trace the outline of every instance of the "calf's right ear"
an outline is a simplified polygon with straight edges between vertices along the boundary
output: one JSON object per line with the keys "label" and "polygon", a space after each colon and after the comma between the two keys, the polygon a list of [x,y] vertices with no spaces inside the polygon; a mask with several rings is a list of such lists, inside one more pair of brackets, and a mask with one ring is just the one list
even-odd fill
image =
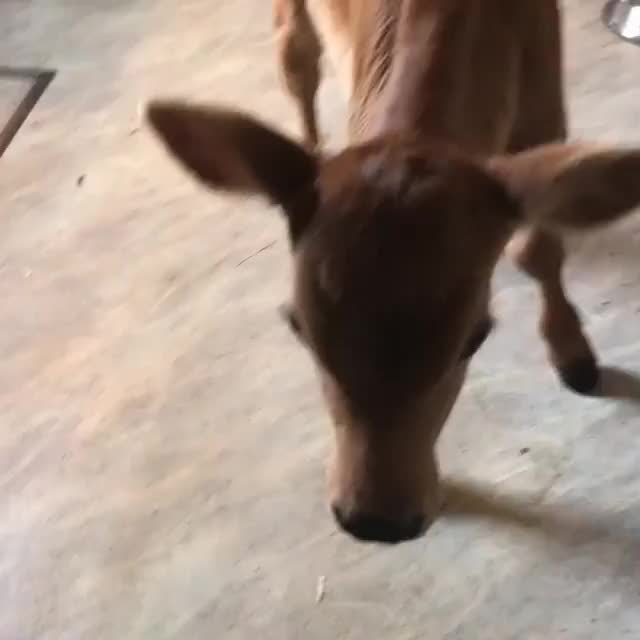
{"label": "calf's right ear", "polygon": [[201,181],[214,189],[250,195],[262,195],[285,210],[293,233],[301,232],[312,212],[295,204],[299,195],[313,190],[318,170],[318,159],[295,142],[253,118],[236,111],[220,108],[196,106],[174,101],[153,101],[148,105],[146,115],[153,128],[174,158]]}
{"label": "calf's right ear", "polygon": [[558,144],[545,145],[513,155],[494,158],[491,162],[491,169],[502,181],[518,203],[524,216],[523,222],[529,222],[558,231],[585,230],[609,224],[631,213],[640,203],[640,149],[603,148],[580,144]]}

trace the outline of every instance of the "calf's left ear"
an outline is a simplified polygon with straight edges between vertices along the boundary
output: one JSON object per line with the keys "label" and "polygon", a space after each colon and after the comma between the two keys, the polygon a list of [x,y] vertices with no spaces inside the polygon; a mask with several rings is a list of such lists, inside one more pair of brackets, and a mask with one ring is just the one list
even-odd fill
{"label": "calf's left ear", "polygon": [[499,156],[490,161],[490,169],[505,185],[520,206],[524,221],[560,232],[594,229],[614,222],[633,212],[634,208],[640,205],[640,149],[625,149],[605,148],[581,144],[566,144],[558,143],[539,146],[531,150],[508,156]]}

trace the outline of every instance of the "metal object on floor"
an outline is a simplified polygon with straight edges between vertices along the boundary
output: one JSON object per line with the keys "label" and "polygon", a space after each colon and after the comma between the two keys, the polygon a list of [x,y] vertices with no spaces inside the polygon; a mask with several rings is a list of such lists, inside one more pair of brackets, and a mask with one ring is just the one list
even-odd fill
{"label": "metal object on floor", "polygon": [[1,157],[54,77],[56,71],[43,69],[29,69],[0,66],[0,157]]}
{"label": "metal object on floor", "polygon": [[610,30],[621,38],[636,45],[640,45],[640,0],[608,0],[603,10],[602,18],[605,24]]}

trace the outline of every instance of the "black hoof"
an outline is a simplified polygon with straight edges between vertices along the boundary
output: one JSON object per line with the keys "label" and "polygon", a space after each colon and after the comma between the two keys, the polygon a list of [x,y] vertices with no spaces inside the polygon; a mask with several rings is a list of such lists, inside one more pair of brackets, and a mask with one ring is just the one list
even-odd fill
{"label": "black hoof", "polygon": [[559,369],[560,376],[565,385],[577,393],[584,395],[591,395],[596,392],[600,379],[600,371],[595,360],[592,355],[575,361],[566,367]]}

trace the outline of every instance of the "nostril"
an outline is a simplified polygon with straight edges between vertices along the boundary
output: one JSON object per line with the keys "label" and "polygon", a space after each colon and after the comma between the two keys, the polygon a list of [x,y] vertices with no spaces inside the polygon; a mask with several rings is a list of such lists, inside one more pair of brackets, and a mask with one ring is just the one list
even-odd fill
{"label": "nostril", "polygon": [[422,515],[416,515],[409,521],[408,528],[409,531],[415,532],[410,538],[416,538],[423,534],[428,530],[432,523],[432,520],[429,520],[426,516]]}
{"label": "nostril", "polygon": [[334,505],[332,508],[337,522],[345,531],[361,541],[376,542],[394,544],[414,539],[421,535],[426,529],[426,518],[420,514],[409,518],[404,518],[399,520],[365,513],[356,512],[346,513],[338,506]]}

